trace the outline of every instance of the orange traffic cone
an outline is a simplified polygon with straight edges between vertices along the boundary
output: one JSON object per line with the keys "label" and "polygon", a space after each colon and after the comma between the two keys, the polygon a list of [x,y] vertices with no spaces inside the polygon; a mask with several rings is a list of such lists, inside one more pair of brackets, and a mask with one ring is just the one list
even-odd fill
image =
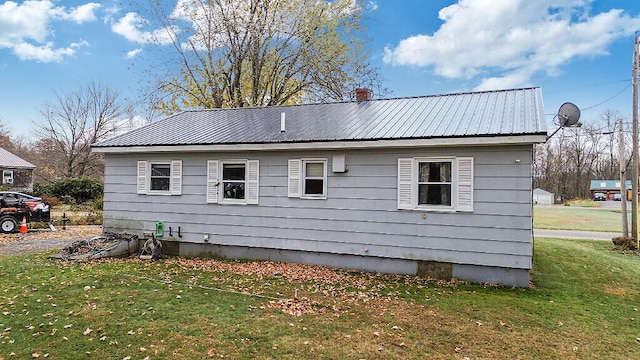
{"label": "orange traffic cone", "polygon": [[23,216],[23,219],[20,228],[20,233],[27,233],[28,231],[26,220],[26,216]]}

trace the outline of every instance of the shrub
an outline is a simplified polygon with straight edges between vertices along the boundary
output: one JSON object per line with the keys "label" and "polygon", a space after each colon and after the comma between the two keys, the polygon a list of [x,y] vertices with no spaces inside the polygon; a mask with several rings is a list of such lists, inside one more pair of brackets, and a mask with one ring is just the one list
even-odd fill
{"label": "shrub", "polygon": [[34,187],[34,193],[36,193],[40,196],[45,196],[56,197],[66,204],[80,204],[89,203],[102,198],[103,194],[103,184],[101,180],[85,176],[81,178],[69,178],[60,180],[47,185],[35,184]]}
{"label": "shrub", "polygon": [[101,197],[102,198],[96,199],[94,200],[92,204],[93,209],[98,210],[103,210],[103,198]]}

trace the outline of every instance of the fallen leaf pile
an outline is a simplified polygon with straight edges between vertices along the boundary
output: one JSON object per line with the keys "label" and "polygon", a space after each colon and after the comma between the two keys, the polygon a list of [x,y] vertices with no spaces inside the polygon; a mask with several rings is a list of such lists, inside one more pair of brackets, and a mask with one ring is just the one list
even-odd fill
{"label": "fallen leaf pile", "polygon": [[[442,294],[461,283],[457,281],[436,281],[428,278],[405,275],[395,275],[343,270],[325,266],[267,261],[234,261],[210,259],[170,257],[158,262],[151,262],[134,257],[124,259],[108,258],[89,261],[85,267],[95,263],[112,262],[125,262],[144,263],[153,275],[132,275],[133,279],[138,277],[168,285],[170,290],[179,287],[198,288],[237,293],[265,298],[266,302],[261,309],[278,309],[293,316],[324,314],[329,311],[337,316],[348,313],[350,305],[365,304],[373,300],[395,301],[405,294],[403,289],[410,285],[420,288],[443,288]],[[285,294],[272,290],[275,284],[288,290]],[[186,274],[188,280],[179,280]]]}
{"label": "fallen leaf pile", "polygon": [[294,298],[290,299],[272,300],[268,302],[265,308],[272,308],[281,310],[281,311],[293,316],[301,316],[305,314],[314,315],[326,313],[326,308],[322,306],[319,302],[311,300],[305,297],[300,299]]}

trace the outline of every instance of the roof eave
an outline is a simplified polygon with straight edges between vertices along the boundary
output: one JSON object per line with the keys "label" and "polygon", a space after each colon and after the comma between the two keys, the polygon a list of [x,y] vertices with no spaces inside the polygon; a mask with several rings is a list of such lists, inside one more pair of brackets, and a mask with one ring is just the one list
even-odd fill
{"label": "roof eave", "polygon": [[100,146],[91,148],[93,152],[102,153],[148,153],[152,152],[161,153],[186,151],[193,152],[222,152],[255,151],[309,150],[334,150],[357,149],[386,148],[446,147],[501,145],[528,144],[545,143],[547,133],[535,133],[533,134],[518,134],[499,136],[453,137],[397,139],[352,140],[332,141],[284,142],[247,143],[235,144],[199,144],[165,145],[114,146]]}

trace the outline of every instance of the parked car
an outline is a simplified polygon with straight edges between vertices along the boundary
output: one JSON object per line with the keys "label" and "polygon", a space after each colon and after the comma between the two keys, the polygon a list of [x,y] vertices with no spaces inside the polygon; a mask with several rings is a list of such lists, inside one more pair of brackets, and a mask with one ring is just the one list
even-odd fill
{"label": "parked car", "polygon": [[594,194],[594,196],[593,200],[596,201],[606,201],[606,195],[603,193],[598,192]]}
{"label": "parked car", "polygon": [[614,194],[613,196],[613,200],[616,201],[621,201],[622,199],[622,198],[621,194]]}
{"label": "parked car", "polygon": [[28,206],[30,211],[49,209],[49,205],[44,202],[42,198],[33,196],[26,194],[18,192],[0,191],[0,207],[4,208],[9,207],[15,207],[21,204]]}

